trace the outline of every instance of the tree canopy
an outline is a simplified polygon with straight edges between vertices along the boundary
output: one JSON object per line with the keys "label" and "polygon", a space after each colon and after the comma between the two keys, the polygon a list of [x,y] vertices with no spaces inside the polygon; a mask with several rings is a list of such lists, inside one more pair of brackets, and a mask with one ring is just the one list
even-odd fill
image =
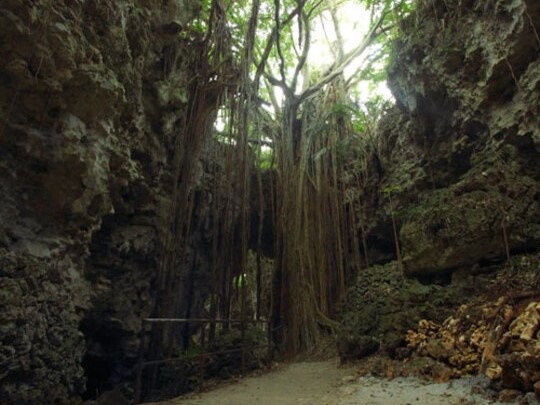
{"label": "tree canopy", "polygon": [[[236,235],[221,242],[235,250],[235,268],[223,276],[222,297],[230,296],[235,276],[243,274],[248,254],[250,196],[259,193],[259,217],[270,211],[274,237],[274,263],[272,313],[277,339],[289,353],[297,353],[309,347],[319,339],[321,329],[335,328],[333,305],[343,297],[350,274],[361,265],[356,219],[341,180],[346,171],[344,159],[351,141],[369,133],[373,124],[367,112],[380,111],[381,95],[369,99],[362,92],[384,81],[386,61],[391,51],[391,40],[399,31],[400,23],[412,9],[412,0],[204,0],[197,19],[188,28],[193,41],[202,44],[201,49],[207,60],[201,101],[207,102],[209,90],[217,86],[222,90],[216,99],[215,138],[223,144],[235,146],[226,150],[227,160],[225,179],[235,179],[229,191],[236,194],[240,202],[240,231],[228,221],[217,234]],[[256,171],[257,191],[250,183],[253,154],[257,168],[272,168],[272,188],[263,192],[260,169]],[[177,229],[184,227],[186,205],[171,216],[178,219]],[[225,217],[234,216],[235,204],[228,203]],[[194,154],[187,151],[184,159],[188,165]],[[176,249],[180,241],[172,238],[171,251]],[[216,266],[232,258],[216,258]],[[262,228],[260,224],[257,237],[260,245]],[[199,118],[193,117],[195,128],[199,128]],[[172,268],[174,264],[165,262],[164,267]],[[226,316],[227,306],[225,302],[222,313]],[[263,201],[269,202],[265,210]]]}

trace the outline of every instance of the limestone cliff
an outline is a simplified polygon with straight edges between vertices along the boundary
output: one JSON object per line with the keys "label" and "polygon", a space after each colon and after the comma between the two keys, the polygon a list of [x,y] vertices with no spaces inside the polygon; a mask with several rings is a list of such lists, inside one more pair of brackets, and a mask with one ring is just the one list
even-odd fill
{"label": "limestone cliff", "polygon": [[[384,183],[398,186],[397,198],[403,199],[400,208],[403,214],[400,236],[406,268],[409,273],[444,271],[488,259],[506,256],[507,252],[522,252],[537,246],[540,239],[538,195],[540,136],[540,3],[532,1],[441,2],[419,9],[418,20],[411,19],[403,40],[396,44],[397,53],[390,70],[390,85],[404,114],[405,131],[398,135],[391,152],[386,157],[388,168]],[[396,161],[400,155],[407,157]]]}
{"label": "limestone cliff", "polygon": [[[141,319],[152,312],[151,288],[156,272],[160,234],[168,220],[173,179],[172,166],[178,134],[184,123],[203,55],[194,52],[199,36],[188,27],[198,10],[198,2],[186,0],[165,1],[157,0],[118,1],[46,0],[35,1],[9,0],[0,3],[0,282],[0,403],[62,403],[88,390],[92,398],[98,392],[132,379],[131,370],[136,354]],[[200,193],[193,219],[191,245],[205,238],[209,187],[204,186],[203,162],[194,157],[197,162],[191,180]],[[185,260],[200,268],[199,277],[205,278],[205,249]],[[204,287],[196,293],[205,295]]]}
{"label": "limestone cliff", "polygon": [[[540,3],[535,1],[502,0],[498,1],[420,1],[418,8],[400,27],[403,34],[395,44],[389,72],[389,83],[398,104],[379,123],[375,150],[361,160],[380,163],[368,167],[352,164],[365,180],[356,191],[358,214],[365,225],[370,263],[383,263],[402,254],[403,274],[396,263],[361,271],[356,288],[352,288],[345,305],[341,345],[343,354],[360,355],[376,350],[380,345],[393,351],[403,343],[404,333],[421,318],[444,320],[452,306],[487,292],[502,294],[500,279],[514,278],[515,291],[539,288],[531,282],[538,271],[538,261],[534,254],[524,267],[519,259],[503,264],[510,257],[535,251],[540,240],[539,203],[540,153]],[[516,272],[505,278],[501,276],[512,265]],[[385,290],[371,299],[373,288]],[[392,215],[396,224],[397,238],[393,236]],[[368,319],[377,318],[374,325],[369,324]]]}
{"label": "limestone cliff", "polygon": [[[538,35],[540,20],[540,5],[533,1],[492,1],[470,2],[436,1],[423,3],[402,26],[403,35],[396,42],[389,72],[389,83],[398,105],[380,121],[376,149],[369,160],[381,163],[367,167],[369,172],[361,188],[358,211],[367,227],[372,251],[368,252],[371,262],[396,256],[392,233],[391,212],[396,214],[404,264],[407,274],[438,274],[483,260],[506,256],[506,251],[523,252],[535,247],[540,239],[538,195],[540,132],[540,39]],[[378,253],[383,246],[387,255]]]}

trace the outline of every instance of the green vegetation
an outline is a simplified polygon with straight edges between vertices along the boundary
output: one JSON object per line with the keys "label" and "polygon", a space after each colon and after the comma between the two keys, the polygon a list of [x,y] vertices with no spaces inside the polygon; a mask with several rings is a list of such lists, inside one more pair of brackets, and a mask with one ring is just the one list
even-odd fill
{"label": "green vegetation", "polygon": [[[325,1],[319,0],[204,1],[198,16],[190,25],[193,44],[199,46],[208,60],[203,77],[198,78],[201,101],[207,104],[211,93],[216,103],[192,114],[193,131],[200,131],[200,123],[213,117],[216,122],[215,136],[226,163],[218,175],[226,189],[224,195],[235,195],[240,207],[225,201],[223,218],[232,218],[240,211],[240,232],[233,222],[226,222],[214,230],[216,237],[221,234],[220,249],[216,249],[215,268],[226,266],[225,274],[211,310],[227,317],[238,274],[246,274],[251,194],[258,193],[260,223],[265,212],[271,212],[273,225],[275,250],[272,316],[276,327],[281,326],[276,338],[291,355],[305,350],[318,340],[321,328],[334,329],[333,307],[344,295],[351,272],[357,272],[362,261],[357,238],[355,212],[342,180],[347,175],[346,158],[364,148],[375,150],[373,135],[376,120],[387,106],[380,94],[370,99],[365,94],[385,80],[386,65],[391,51],[390,41],[398,34],[400,23],[412,9],[412,2],[404,0]],[[171,217],[179,219],[175,233],[190,226],[184,222],[192,206],[179,207]],[[355,30],[342,21],[353,18],[341,11],[346,7],[358,14],[356,25],[363,21],[365,26]],[[271,190],[263,189],[260,169],[273,170]],[[178,235],[170,240],[170,251],[173,255],[182,245],[182,235]],[[185,168],[196,154],[184,151]],[[228,265],[231,251],[237,251],[234,266]],[[257,175],[256,190],[252,190],[250,178]],[[191,141],[195,153],[202,145]],[[317,54],[326,49],[323,63]],[[261,224],[258,230],[259,251],[262,231]],[[209,111],[214,111],[205,117],[197,114]],[[163,264],[172,271],[172,262]],[[187,195],[187,190],[179,190],[179,195]],[[354,263],[353,268],[346,268],[346,263]],[[180,179],[179,184],[188,184]]]}

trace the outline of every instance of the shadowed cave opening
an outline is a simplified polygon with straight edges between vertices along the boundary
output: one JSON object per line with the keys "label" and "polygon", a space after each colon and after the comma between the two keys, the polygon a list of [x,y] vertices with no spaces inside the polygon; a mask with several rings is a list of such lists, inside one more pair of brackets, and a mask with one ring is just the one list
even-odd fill
{"label": "shadowed cave opening", "polygon": [[117,325],[102,314],[93,313],[84,318],[80,324],[80,330],[84,334],[86,341],[87,349],[82,362],[87,380],[87,387],[86,392],[82,395],[82,399],[89,400],[98,398],[101,393],[113,389],[116,385],[122,381],[122,372],[119,363],[119,359],[123,354],[122,347],[125,337],[125,332]]}

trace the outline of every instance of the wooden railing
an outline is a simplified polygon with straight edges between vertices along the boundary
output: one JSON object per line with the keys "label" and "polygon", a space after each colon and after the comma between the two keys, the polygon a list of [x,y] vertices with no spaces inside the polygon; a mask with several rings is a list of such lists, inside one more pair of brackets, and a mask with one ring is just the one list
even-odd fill
{"label": "wooden railing", "polygon": [[[154,366],[166,363],[187,361],[197,357],[198,361],[198,373],[199,391],[202,391],[204,386],[204,369],[205,359],[222,354],[241,353],[241,363],[240,370],[243,375],[245,370],[246,353],[251,350],[258,350],[267,349],[267,365],[271,368],[273,351],[272,346],[272,335],[271,324],[268,320],[210,319],[191,319],[157,318],[148,318],[143,320],[137,365],[136,366],[136,376],[134,398],[134,404],[136,405],[140,403],[142,399],[142,378],[144,369],[149,366]],[[150,331],[147,327],[159,324],[202,324],[200,338],[200,353],[179,357],[160,359],[145,359],[147,336]],[[206,323],[215,326],[216,324],[231,325],[235,324],[240,325],[241,337],[241,342],[239,347],[233,349],[209,352],[205,352],[206,346]],[[267,344],[254,346],[252,345],[246,345],[245,339],[246,325],[251,324],[259,324],[266,325]]]}

